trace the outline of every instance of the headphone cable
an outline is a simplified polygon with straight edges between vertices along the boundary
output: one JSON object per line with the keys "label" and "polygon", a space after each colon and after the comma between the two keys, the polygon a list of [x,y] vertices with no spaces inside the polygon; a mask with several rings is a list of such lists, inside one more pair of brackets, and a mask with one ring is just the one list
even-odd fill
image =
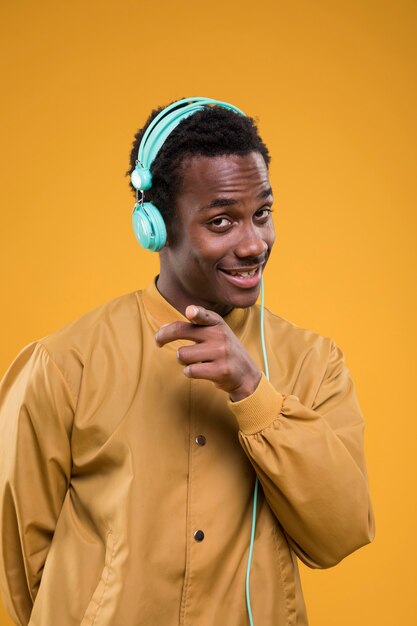
{"label": "headphone cable", "polygon": [[[256,526],[257,508],[257,503],[259,484],[258,479],[256,475],[255,481],[253,499],[252,523],[248,558],[246,574],[246,598],[247,610],[250,626],[254,626],[250,596],[250,575]],[[260,324],[261,342],[265,374],[267,379],[269,380],[269,370],[266,350],[264,328],[264,290],[263,275],[261,278],[261,297],[260,320]]]}

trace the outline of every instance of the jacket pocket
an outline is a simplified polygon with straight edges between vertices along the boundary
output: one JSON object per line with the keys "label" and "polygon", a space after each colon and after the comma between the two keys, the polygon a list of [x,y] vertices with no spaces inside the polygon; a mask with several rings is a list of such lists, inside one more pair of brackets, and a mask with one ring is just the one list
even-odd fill
{"label": "jacket pocket", "polygon": [[97,620],[105,598],[108,587],[111,571],[112,569],[115,545],[114,538],[111,531],[109,531],[106,540],[106,546],[104,566],[102,571],[101,576],[86,610],[80,626],[93,626],[98,624]]}

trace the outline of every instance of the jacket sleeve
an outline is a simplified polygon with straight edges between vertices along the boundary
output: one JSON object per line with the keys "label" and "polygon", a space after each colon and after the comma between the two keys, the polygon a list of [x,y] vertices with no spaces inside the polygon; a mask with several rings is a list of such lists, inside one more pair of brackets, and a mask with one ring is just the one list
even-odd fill
{"label": "jacket sleeve", "polygon": [[5,605],[15,622],[21,626],[28,623],[57,521],[69,484],[71,469],[70,436],[74,405],[73,398],[60,372],[42,344],[33,343],[26,347],[18,356],[7,372],[0,386],[0,582]]}
{"label": "jacket sleeve", "polygon": [[311,408],[303,405],[296,396],[279,393],[263,375],[254,394],[238,402],[229,404],[239,423],[239,439],[255,470],[271,509],[282,527],[292,548],[304,563],[313,568],[326,568],[334,565],[350,553],[371,541],[374,534],[374,524],[363,449],[363,434],[364,424],[349,371],[345,368],[343,354],[336,345],[332,344],[326,371]]}

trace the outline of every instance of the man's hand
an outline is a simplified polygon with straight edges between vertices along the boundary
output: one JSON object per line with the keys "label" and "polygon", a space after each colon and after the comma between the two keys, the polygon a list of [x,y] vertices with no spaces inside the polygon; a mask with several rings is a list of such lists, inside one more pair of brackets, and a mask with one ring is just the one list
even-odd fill
{"label": "man's hand", "polygon": [[156,342],[160,347],[170,342],[181,339],[195,341],[194,345],[181,347],[177,352],[177,358],[180,363],[185,365],[184,374],[191,378],[211,380],[216,386],[228,393],[233,403],[250,395],[256,388],[261,378],[261,373],[240,342],[220,315],[201,306],[189,305],[184,314],[190,322],[175,322],[161,327],[156,335]]}

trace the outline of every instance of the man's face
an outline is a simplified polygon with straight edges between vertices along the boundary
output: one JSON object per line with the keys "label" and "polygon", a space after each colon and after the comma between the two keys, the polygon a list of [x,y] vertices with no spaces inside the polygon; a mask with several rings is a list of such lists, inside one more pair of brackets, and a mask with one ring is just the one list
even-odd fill
{"label": "man's face", "polygon": [[167,245],[161,252],[161,272],[158,281],[158,288],[167,300],[182,313],[189,304],[197,304],[223,315],[235,307],[247,307],[255,303],[259,293],[261,275],[275,239],[271,212],[273,199],[266,165],[260,152],[252,152],[245,156],[229,155],[214,157],[192,157],[184,163],[182,185],[178,195],[172,233]]}

